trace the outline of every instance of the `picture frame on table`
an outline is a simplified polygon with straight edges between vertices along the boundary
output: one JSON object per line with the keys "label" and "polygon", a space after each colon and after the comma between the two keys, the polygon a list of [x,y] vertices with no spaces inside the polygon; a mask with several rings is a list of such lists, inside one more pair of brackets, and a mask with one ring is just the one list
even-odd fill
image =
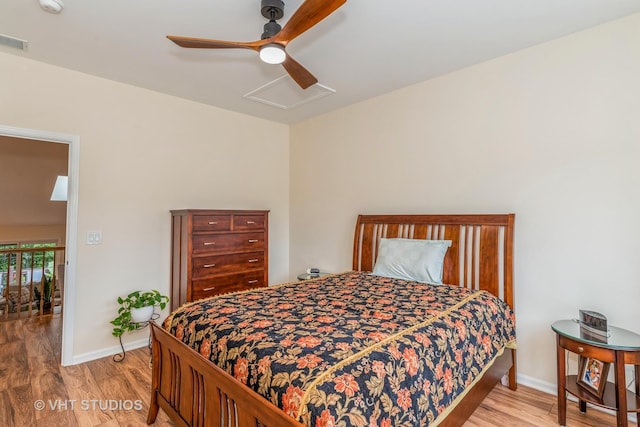
{"label": "picture frame on table", "polygon": [[577,384],[581,387],[599,398],[602,398],[607,381],[607,377],[610,364],[593,358],[581,356],[579,360],[579,367],[577,379]]}

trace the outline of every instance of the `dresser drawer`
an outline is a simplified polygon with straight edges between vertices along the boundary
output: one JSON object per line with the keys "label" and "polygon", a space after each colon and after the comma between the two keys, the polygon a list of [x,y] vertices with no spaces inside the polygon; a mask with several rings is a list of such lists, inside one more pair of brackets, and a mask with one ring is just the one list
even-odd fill
{"label": "dresser drawer", "polygon": [[240,230],[238,231],[249,230],[261,230],[265,229],[265,215],[234,215],[234,221],[233,219],[234,226],[234,230]]}
{"label": "dresser drawer", "polygon": [[193,235],[193,245],[192,249],[194,254],[201,253],[216,253],[232,251],[235,252],[241,252],[255,250],[261,250],[265,248],[265,232],[258,232],[254,233],[218,234]]}
{"label": "dresser drawer", "polygon": [[231,215],[193,215],[193,231],[229,231],[231,228]]}
{"label": "dresser drawer", "polygon": [[266,286],[264,278],[265,270],[259,270],[248,272],[192,281],[192,300],[200,299],[223,293],[250,289],[258,287],[262,287]]}
{"label": "dresser drawer", "polygon": [[265,257],[264,251],[259,252],[250,252],[226,255],[200,256],[192,258],[192,277],[195,279],[220,274],[225,274],[244,271],[254,269],[264,269]]}

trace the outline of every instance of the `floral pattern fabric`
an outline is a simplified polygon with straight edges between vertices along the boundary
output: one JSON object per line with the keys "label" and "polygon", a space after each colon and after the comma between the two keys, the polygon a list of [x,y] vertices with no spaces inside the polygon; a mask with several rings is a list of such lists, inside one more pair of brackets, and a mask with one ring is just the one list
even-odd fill
{"label": "floral pattern fabric", "polygon": [[308,281],[219,296],[185,305],[165,319],[164,325],[172,334],[295,418],[310,427],[348,426],[371,427],[427,426],[438,422],[439,415],[456,400],[507,346],[515,346],[515,325],[513,312],[505,303],[487,292],[442,285],[438,286],[371,275],[365,272],[351,272]]}

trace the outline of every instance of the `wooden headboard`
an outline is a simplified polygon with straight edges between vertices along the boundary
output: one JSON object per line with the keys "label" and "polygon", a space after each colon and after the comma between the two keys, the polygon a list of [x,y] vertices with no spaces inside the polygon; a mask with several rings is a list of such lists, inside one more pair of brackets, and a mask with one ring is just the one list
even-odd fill
{"label": "wooden headboard", "polygon": [[443,276],[443,283],[488,291],[497,296],[514,308],[513,277],[513,247],[515,214],[483,214],[479,215],[358,215],[355,232],[353,259],[353,269],[359,271],[371,271],[375,263],[380,237],[395,238],[447,240],[451,240],[452,244],[445,256]]}

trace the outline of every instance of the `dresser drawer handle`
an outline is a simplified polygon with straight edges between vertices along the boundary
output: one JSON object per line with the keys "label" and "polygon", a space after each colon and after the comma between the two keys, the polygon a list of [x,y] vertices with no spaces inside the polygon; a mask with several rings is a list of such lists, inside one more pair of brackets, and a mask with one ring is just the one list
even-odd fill
{"label": "dresser drawer handle", "polygon": [[248,284],[253,284],[258,282],[258,280],[250,280],[249,279]]}
{"label": "dresser drawer handle", "polygon": [[251,239],[247,242],[251,243],[255,243],[259,241],[258,239]]}
{"label": "dresser drawer handle", "polygon": [[254,263],[259,261],[259,259],[249,259],[248,262],[250,263]]}
{"label": "dresser drawer handle", "polygon": [[215,245],[215,242],[205,242],[204,241],[203,246],[208,246]]}
{"label": "dresser drawer handle", "polygon": [[205,264],[204,263],[203,268],[211,268],[216,266],[216,264]]}
{"label": "dresser drawer handle", "polygon": [[209,287],[211,288],[207,288],[203,289],[203,292],[206,292],[211,291],[217,289],[214,287]]}
{"label": "dresser drawer handle", "polygon": [[249,225],[250,224],[255,224],[255,221],[248,221],[245,223]]}
{"label": "dresser drawer handle", "polygon": [[219,223],[216,221],[209,221],[208,224],[211,225],[216,225]]}
{"label": "dresser drawer handle", "polygon": [[580,353],[584,352],[584,348],[583,347],[579,347],[578,346],[577,351]]}

